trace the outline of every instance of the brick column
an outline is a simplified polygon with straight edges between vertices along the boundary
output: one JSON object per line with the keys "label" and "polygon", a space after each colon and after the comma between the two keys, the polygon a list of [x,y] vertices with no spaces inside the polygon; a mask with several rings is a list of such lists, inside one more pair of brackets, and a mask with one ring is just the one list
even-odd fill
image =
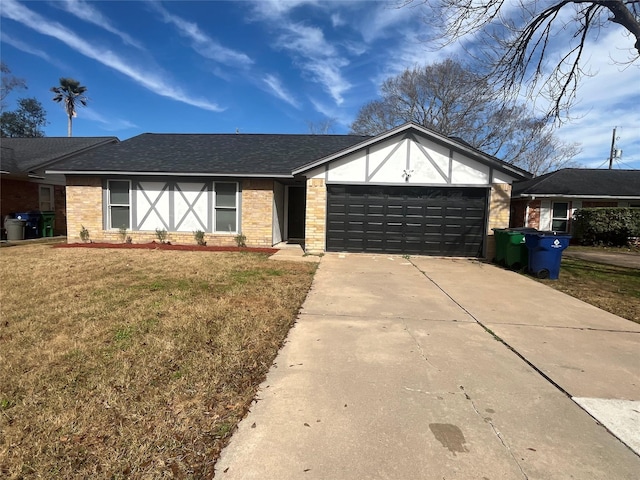
{"label": "brick column", "polygon": [[242,213],[241,228],[242,232],[246,237],[247,246],[266,247],[271,247],[273,242],[272,224],[273,222],[273,194],[274,182],[270,179],[245,179],[242,183]]}
{"label": "brick column", "polygon": [[66,196],[67,216],[67,239],[68,243],[73,243],[80,242],[80,232],[83,225],[88,231],[92,240],[102,240],[104,236],[103,225],[103,211],[102,182],[100,178],[67,176]]}
{"label": "brick column", "polygon": [[488,229],[485,244],[485,258],[490,259],[494,258],[495,254],[495,240],[492,228],[506,228],[509,226],[510,214],[511,192],[512,188],[510,184],[492,184],[489,202],[489,210]]}
{"label": "brick column", "polygon": [[324,179],[307,179],[306,186],[306,214],[305,237],[305,250],[310,253],[323,253],[325,250],[326,228],[326,213],[327,191]]}

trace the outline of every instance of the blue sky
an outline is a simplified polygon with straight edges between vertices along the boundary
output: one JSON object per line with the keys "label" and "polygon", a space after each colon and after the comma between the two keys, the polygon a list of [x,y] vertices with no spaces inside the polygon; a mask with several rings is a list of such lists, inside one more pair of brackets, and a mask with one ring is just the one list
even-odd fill
{"label": "blue sky", "polygon": [[[381,81],[410,67],[462,54],[462,45],[452,45],[443,50],[432,49],[426,40],[428,32],[419,8],[396,8],[394,3],[355,1],[320,2],[311,0],[224,2],[203,1],[193,2],[124,1],[90,2],[79,0],[57,2],[2,0],[1,5],[1,57],[15,75],[27,80],[28,91],[15,91],[8,100],[10,110],[18,97],[35,96],[48,112],[47,136],[66,136],[67,120],[62,107],[52,102],[50,89],[62,76],[75,78],[88,88],[89,108],[80,109],[74,123],[74,136],[116,136],[123,140],[144,132],[206,133],[309,133],[308,123],[335,118],[334,133],[346,133],[360,106],[377,97]],[[623,150],[622,163],[616,161],[616,168],[640,168],[640,66],[615,63],[626,60],[634,42],[613,24],[590,41],[588,68],[596,75],[584,78],[578,93],[579,102],[572,113],[576,119],[558,129],[557,135],[564,141],[581,143],[582,151],[576,160],[582,165],[593,168],[603,166],[608,158],[613,127],[617,125],[617,148]]]}

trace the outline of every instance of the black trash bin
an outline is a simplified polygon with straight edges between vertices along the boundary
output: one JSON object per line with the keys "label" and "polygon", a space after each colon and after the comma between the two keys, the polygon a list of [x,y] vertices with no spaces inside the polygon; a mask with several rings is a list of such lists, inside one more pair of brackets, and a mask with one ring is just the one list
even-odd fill
{"label": "black trash bin", "polygon": [[528,266],[529,273],[540,278],[558,279],[562,256],[562,251],[569,246],[571,235],[567,234],[550,231],[542,231],[534,233],[525,233],[525,243],[529,251]]}
{"label": "black trash bin", "polygon": [[24,239],[30,239],[39,238],[42,236],[41,231],[41,220],[42,214],[38,211],[28,211],[30,212],[16,213],[15,215],[16,219],[24,220],[26,222],[25,227],[25,234]]}

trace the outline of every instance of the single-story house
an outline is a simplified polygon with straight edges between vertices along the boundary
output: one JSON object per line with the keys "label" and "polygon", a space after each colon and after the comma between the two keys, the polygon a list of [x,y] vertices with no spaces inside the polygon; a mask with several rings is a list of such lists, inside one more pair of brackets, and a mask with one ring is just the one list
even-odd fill
{"label": "single-story house", "polygon": [[529,180],[513,183],[511,205],[511,227],[530,227],[547,231],[571,232],[573,214],[577,209],[599,207],[640,207],[640,170],[589,169],[567,168],[546,174]]}
{"label": "single-story house", "polygon": [[307,252],[343,251],[483,257],[493,255],[492,227],[508,227],[511,182],[532,177],[529,173],[470,147],[465,143],[409,122],[375,137],[348,135],[208,134],[146,134],[58,163],[49,173],[66,175],[67,191],[68,242],[77,242],[83,225],[95,241],[119,241],[119,228],[124,227],[134,242],[152,241],[157,229],[166,230],[171,242],[194,243],[193,231],[202,230],[209,245],[234,245],[236,235],[244,235],[248,246],[272,246],[284,241],[303,243]]}
{"label": "single-story house", "polygon": [[50,168],[58,162],[72,158],[77,155],[105,145],[119,142],[116,137],[44,137],[40,138],[1,138],[0,143],[0,220],[11,214],[33,211],[55,211],[54,235],[66,235],[65,180],[64,175],[44,173],[46,169]]}

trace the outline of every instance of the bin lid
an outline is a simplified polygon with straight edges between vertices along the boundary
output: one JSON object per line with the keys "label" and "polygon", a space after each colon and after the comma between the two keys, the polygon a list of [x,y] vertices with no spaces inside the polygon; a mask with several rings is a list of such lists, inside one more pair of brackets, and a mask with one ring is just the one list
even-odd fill
{"label": "bin lid", "polygon": [[572,238],[571,234],[565,232],[549,231],[537,231],[535,232],[528,232],[524,234],[527,235],[536,235],[542,237],[550,236],[559,237],[567,237]]}

